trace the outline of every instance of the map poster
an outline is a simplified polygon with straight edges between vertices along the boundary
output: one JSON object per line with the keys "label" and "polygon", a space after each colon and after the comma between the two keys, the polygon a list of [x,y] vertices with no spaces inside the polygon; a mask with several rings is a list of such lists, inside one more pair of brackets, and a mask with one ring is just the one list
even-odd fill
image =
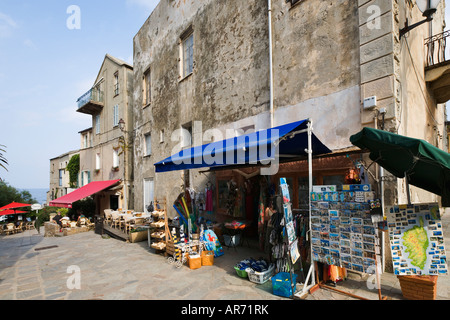
{"label": "map poster", "polygon": [[391,206],[386,209],[394,272],[397,275],[447,275],[448,273],[446,254],[444,246],[443,230],[439,212],[439,207],[437,203],[430,203],[426,204],[416,204]]}

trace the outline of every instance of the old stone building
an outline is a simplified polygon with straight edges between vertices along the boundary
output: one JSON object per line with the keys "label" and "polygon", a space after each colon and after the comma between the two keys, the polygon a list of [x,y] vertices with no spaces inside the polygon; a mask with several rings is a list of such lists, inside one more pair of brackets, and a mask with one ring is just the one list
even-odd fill
{"label": "old stone building", "polygon": [[[121,186],[104,193],[97,199],[97,209],[100,214],[107,208],[119,208],[128,209],[133,202],[129,188],[131,184],[133,172],[131,144],[132,121],[133,117],[131,103],[131,97],[133,82],[133,67],[127,63],[107,54],[101,66],[94,84],[88,92],[78,99],[78,112],[92,116],[92,127],[79,132],[81,138],[79,187],[84,186],[93,181],[122,180]],[[123,127],[120,129],[121,119]]]}
{"label": "old stone building", "polygon": [[[382,197],[385,204],[406,203],[405,182],[382,170],[350,143],[350,137],[365,127],[377,128],[428,141],[442,150],[445,146],[445,103],[448,99],[448,66],[433,65],[429,45],[424,45],[430,36],[444,32],[445,1],[441,2],[432,22],[425,23],[400,37],[400,32],[407,20],[410,25],[424,18],[414,0],[358,0],[329,1],[305,0],[296,1],[228,0],[161,0],[134,38],[133,136],[134,142],[134,210],[144,211],[153,199],[167,199],[169,216],[177,215],[171,204],[187,187],[200,193],[210,186],[214,189],[214,214],[205,216],[218,222],[234,218],[224,207],[224,194],[230,181],[234,181],[245,192],[248,183],[259,174],[257,168],[212,171],[199,169],[156,173],[154,164],[185,148],[202,145],[251,130],[257,131],[306,119],[312,119],[315,134],[333,153],[313,160],[314,185],[339,185],[351,180],[355,168],[371,168],[365,178]],[[281,164],[278,173],[267,180],[274,185],[279,177],[287,177],[291,190],[294,209],[303,209],[308,199],[308,169],[305,160]],[[412,202],[440,201],[438,196],[411,186]],[[255,214],[243,213],[240,217],[255,221]],[[373,102],[365,107],[364,101],[369,98]]]}
{"label": "old stone building", "polygon": [[[203,134],[211,129],[219,129],[224,138],[227,130],[259,130],[309,118],[313,120],[314,132],[338,157],[315,165],[316,184],[332,184],[343,180],[356,161],[369,167],[370,162],[366,156],[358,155],[349,160],[347,154],[354,149],[348,138],[365,126],[381,128],[404,135],[424,139],[442,148],[445,116],[444,106],[438,102],[426,81],[426,48],[423,40],[444,30],[444,2],[441,2],[433,21],[416,28],[400,39],[399,32],[407,18],[410,24],[423,18],[414,0],[369,0],[328,2],[307,0],[299,1],[271,1],[271,30],[269,30],[269,9],[267,1],[174,1],[162,0],[134,38],[134,81],[133,104],[135,134],[134,155],[135,174],[134,178],[135,210],[144,210],[154,197],[167,197],[169,204],[187,185],[202,190],[207,181],[217,184],[217,176],[232,176],[232,172],[202,173],[200,169],[156,174],[153,164],[177,152],[176,147],[205,144],[212,140]],[[304,189],[305,166],[300,163],[282,166],[279,174],[290,175],[295,194]],[[385,194],[387,203],[405,202],[404,181],[386,178]],[[438,197],[413,187],[411,191],[414,202],[438,201]],[[368,97],[376,97],[376,105],[365,110],[363,102]],[[373,178],[379,178],[378,168],[372,166]],[[300,195],[294,195],[298,207]],[[379,183],[372,179],[375,189]]]}
{"label": "old stone building", "polygon": [[47,193],[47,203],[57,198],[65,195],[69,193],[75,189],[76,185],[70,186],[70,180],[69,171],[67,170],[67,166],[71,158],[75,155],[79,154],[81,150],[74,150],[63,154],[57,157],[50,159],[50,183],[49,190]]}

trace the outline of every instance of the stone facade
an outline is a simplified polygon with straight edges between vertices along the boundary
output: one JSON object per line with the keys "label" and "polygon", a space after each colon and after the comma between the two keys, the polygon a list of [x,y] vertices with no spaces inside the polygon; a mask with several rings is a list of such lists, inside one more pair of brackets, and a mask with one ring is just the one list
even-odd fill
{"label": "stone facade", "polygon": [[[176,135],[171,134],[182,127],[191,127],[194,146],[210,142],[201,135],[209,129],[219,129],[224,135],[227,129],[239,130],[243,128],[266,129],[270,126],[270,103],[268,6],[266,1],[162,1],[156,8],[134,39],[134,62],[135,82],[133,95],[136,133],[135,138],[135,207],[139,210],[147,205],[142,203],[143,179],[153,179],[156,198],[167,197],[170,203],[180,192],[186,183],[201,187],[206,180],[204,175],[196,171],[155,174],[153,164],[173,154],[174,148],[179,142]],[[359,58],[359,42],[352,40],[358,37],[358,5],[353,1],[342,1],[335,3],[304,1],[293,6],[289,3],[273,2],[274,126],[308,118],[313,119],[315,132],[330,147],[335,150],[350,147],[349,136],[361,129],[360,115]],[[194,37],[194,70],[188,77],[180,77],[180,50],[182,37],[186,30],[192,30]],[[152,82],[152,101],[150,105],[142,106],[142,79],[146,70],[150,70]],[[152,156],[143,156],[143,142],[145,134],[152,134]]]}
{"label": "stone facade", "polygon": [[[117,203],[119,208],[128,209],[134,201],[131,197],[130,187],[133,174],[131,138],[133,114],[131,104],[131,97],[133,82],[133,66],[107,54],[105,57],[94,84],[92,88],[99,88],[101,93],[98,101],[88,101],[85,105],[79,106],[78,112],[85,113],[92,117],[92,127],[80,132],[81,140],[80,163],[80,187],[92,181],[100,181],[121,179],[123,181],[121,189],[106,194],[102,197],[98,197],[99,214],[103,209],[110,208],[112,202]],[[119,127],[119,119],[125,120],[124,133]],[[118,198],[113,202],[110,196]],[[91,103],[94,107],[89,108]],[[93,94],[92,100],[96,98]],[[128,184],[128,188],[123,187]]]}
{"label": "stone facade", "polygon": [[66,169],[69,162],[72,157],[80,152],[79,150],[74,150],[54,158],[50,159],[50,183],[49,190],[47,193],[47,203],[57,198],[65,195],[73,190],[70,186],[70,182],[69,171]]}
{"label": "stone facade", "polygon": [[[408,16],[410,22],[421,19],[420,14],[415,4],[408,0],[400,1],[361,0],[332,2],[299,1],[294,5],[282,1],[272,3],[274,95],[274,126],[308,118],[313,119],[315,134],[334,151],[350,147],[349,137],[364,126],[381,127],[402,134],[433,141],[438,147],[443,147],[443,111],[443,107],[435,104],[424,82],[424,57],[423,38],[428,36],[427,24],[411,32],[407,38],[399,39],[399,30]],[[195,145],[207,143],[201,134],[210,129],[238,129],[251,127],[257,130],[269,128],[270,122],[269,106],[270,102],[268,12],[268,4],[264,1],[172,1],[162,0],[134,38],[134,71],[135,77],[133,98],[135,137],[134,152],[135,166],[135,207],[139,209],[148,205],[143,203],[144,179],[153,180],[155,197],[175,198],[186,184],[202,185],[205,176],[196,171],[155,174],[153,164],[171,155],[179,143],[177,128],[189,128]],[[183,33],[193,33],[193,72],[186,77],[180,76]],[[389,203],[403,202],[405,198],[403,181],[387,177],[394,182],[385,192]],[[149,70],[151,75],[151,103],[143,105],[142,99],[144,73]],[[415,201],[435,201],[437,197],[412,188]],[[444,6],[442,3],[433,22],[433,30],[442,30]],[[377,96],[377,108],[366,110],[362,108],[363,100],[371,96]],[[152,155],[143,155],[144,135],[151,135]],[[385,108],[383,125],[382,114],[378,111]]]}

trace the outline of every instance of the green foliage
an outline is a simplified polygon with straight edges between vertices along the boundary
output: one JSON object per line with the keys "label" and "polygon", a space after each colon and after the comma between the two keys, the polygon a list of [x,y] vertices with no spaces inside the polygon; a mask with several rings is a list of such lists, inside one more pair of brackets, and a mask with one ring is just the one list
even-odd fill
{"label": "green foliage", "polygon": [[58,208],[46,206],[47,207],[45,207],[37,212],[32,210],[30,216],[36,218],[36,222],[40,225],[41,225],[45,224],[43,223],[50,220],[50,215],[54,213],[58,210]]}
{"label": "green foliage", "polygon": [[78,175],[80,168],[80,158],[79,154],[75,154],[77,155],[72,156],[68,164],[66,169],[69,171],[69,183],[71,188],[75,188],[76,186]]}
{"label": "green foliage", "polygon": [[74,202],[71,209],[69,209],[68,216],[71,217],[76,214],[78,210],[81,210],[82,214],[84,214],[85,217],[92,218],[95,214],[96,207],[95,202],[91,197],[86,198],[86,199]]}
{"label": "green foliage", "polygon": [[37,202],[28,191],[20,191],[6,183],[7,182],[0,181],[0,207],[4,206],[13,202],[32,204]]}
{"label": "green foliage", "polygon": [[56,210],[60,212],[62,217],[63,217],[67,216],[69,209],[67,208],[58,208],[60,209]]}

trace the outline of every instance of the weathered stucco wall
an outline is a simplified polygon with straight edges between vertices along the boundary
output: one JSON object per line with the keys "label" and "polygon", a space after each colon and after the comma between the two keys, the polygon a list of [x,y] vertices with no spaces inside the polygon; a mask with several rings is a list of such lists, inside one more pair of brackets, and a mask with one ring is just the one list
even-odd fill
{"label": "weathered stucco wall", "polygon": [[[269,107],[270,102],[268,12],[267,1],[256,0],[246,1],[235,0],[221,1],[174,1],[162,0],[134,38],[134,84],[133,105],[135,117],[134,153],[135,161],[135,209],[143,209],[143,179],[154,178],[156,198],[168,197],[169,204],[179,194],[185,178],[183,172],[164,173],[155,175],[153,164],[173,154],[173,148],[179,141],[171,141],[172,132],[189,122],[201,121],[201,129],[194,125],[193,132],[199,134],[214,127],[223,130],[232,128],[237,129],[252,125],[258,130],[267,128],[270,122]],[[359,54],[357,4],[352,0],[338,2],[306,1],[293,7],[283,1],[273,3],[273,19],[275,99],[275,126],[311,117],[315,122],[316,133],[335,150],[349,146],[349,136],[360,129]],[[194,31],[194,72],[185,79],[179,78],[179,38],[190,26]],[[142,77],[149,67],[151,71],[151,104],[143,108],[142,97]],[[190,171],[191,185],[201,188],[206,177],[196,171]],[[144,135],[152,134],[152,156],[144,156]],[[164,142],[160,143],[160,131],[164,129]]]}
{"label": "weathered stucco wall", "polygon": [[[161,1],[134,39],[134,54],[135,84],[133,97],[135,116],[135,192],[137,208],[143,208],[143,179],[153,177],[155,181],[155,195],[159,198],[177,196],[183,183],[183,172],[167,173],[155,176],[153,164],[172,154],[172,149],[179,141],[170,142],[172,133],[186,123],[201,121],[204,130],[257,114],[268,109],[269,92],[268,83],[268,42],[263,40],[268,37],[267,11],[260,1],[237,1]],[[179,76],[179,48],[180,36],[191,26],[194,33],[194,72],[183,80]],[[142,82],[143,74],[149,67],[151,71],[152,89],[151,93],[152,101],[150,106],[142,108]],[[144,135],[152,133],[152,156],[144,157]],[[164,143],[160,143],[160,130],[164,130]]]}
{"label": "weathered stucco wall", "polygon": [[281,106],[294,105],[307,100],[327,95],[350,88],[359,84],[359,51],[358,6],[356,1],[350,0],[343,1],[303,1],[292,7],[284,1],[273,1],[274,56],[275,106]]}

